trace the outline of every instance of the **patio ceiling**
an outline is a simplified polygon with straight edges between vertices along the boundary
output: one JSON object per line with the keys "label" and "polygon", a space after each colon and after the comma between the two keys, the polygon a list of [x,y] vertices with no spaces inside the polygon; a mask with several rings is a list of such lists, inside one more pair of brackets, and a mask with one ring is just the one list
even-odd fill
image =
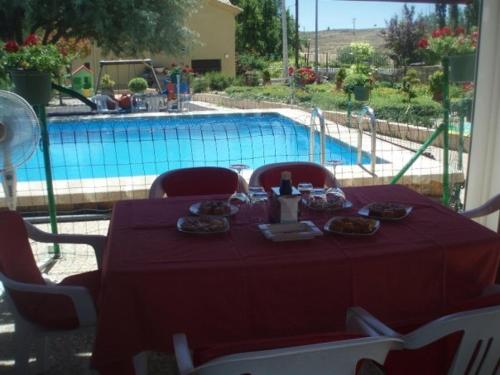
{"label": "patio ceiling", "polygon": [[407,1],[399,0],[350,0],[353,1],[379,1],[390,2],[411,3],[419,3],[450,4],[468,4],[472,3],[472,0],[405,0]]}

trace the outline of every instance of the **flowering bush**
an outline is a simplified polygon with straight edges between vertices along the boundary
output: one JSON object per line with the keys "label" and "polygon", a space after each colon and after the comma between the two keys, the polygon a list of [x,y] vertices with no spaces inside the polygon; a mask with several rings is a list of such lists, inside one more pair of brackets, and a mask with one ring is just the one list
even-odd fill
{"label": "flowering bush", "polygon": [[50,44],[41,44],[36,34],[30,34],[24,41],[23,45],[19,46],[16,41],[11,40],[6,42],[3,46],[0,56],[0,64],[4,71],[13,70],[30,70],[50,73],[55,77],[60,76],[63,67],[67,66],[70,60],[67,54],[59,49],[56,45]]}
{"label": "flowering bush", "polygon": [[424,37],[419,40],[417,44],[419,48],[429,51],[431,54],[430,58],[439,59],[445,56],[466,54],[473,53],[476,49],[478,38],[478,31],[474,31],[467,35],[463,27],[458,27],[454,30],[452,30],[448,27],[444,27],[439,29],[434,30],[429,38]]}
{"label": "flowering bush", "polygon": [[314,70],[310,67],[302,67],[296,70],[292,67],[289,67],[288,72],[289,76],[293,77],[295,83],[301,85],[311,84],[315,82],[316,80],[316,74]]}

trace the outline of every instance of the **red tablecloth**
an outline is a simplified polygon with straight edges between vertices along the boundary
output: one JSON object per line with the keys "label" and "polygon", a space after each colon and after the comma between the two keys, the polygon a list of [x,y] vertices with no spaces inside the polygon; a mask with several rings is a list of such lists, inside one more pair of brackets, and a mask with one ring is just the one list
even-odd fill
{"label": "red tablecloth", "polygon": [[[104,261],[98,325],[93,361],[104,373],[111,368],[124,374],[132,356],[143,350],[166,351],[171,350],[171,335],[177,332],[185,332],[194,348],[223,341],[329,331],[343,328],[346,309],[350,306],[362,306],[389,324],[411,323],[439,315],[446,304],[478,295],[485,286],[493,283],[500,258],[500,237],[495,233],[402,186],[375,186],[344,189],[347,197],[354,204],[351,210],[339,211],[339,215],[353,214],[365,204],[375,201],[398,201],[414,206],[413,212],[402,221],[383,222],[379,231],[371,237],[345,237],[328,234],[313,240],[277,243],[264,239],[257,227],[258,214],[250,209],[243,209],[232,219],[230,233],[214,235],[191,235],[178,232],[175,227],[178,217],[186,215],[190,205],[202,197],[171,198],[160,200],[139,200],[118,202],[114,207]],[[304,212],[321,228],[329,216]]]}

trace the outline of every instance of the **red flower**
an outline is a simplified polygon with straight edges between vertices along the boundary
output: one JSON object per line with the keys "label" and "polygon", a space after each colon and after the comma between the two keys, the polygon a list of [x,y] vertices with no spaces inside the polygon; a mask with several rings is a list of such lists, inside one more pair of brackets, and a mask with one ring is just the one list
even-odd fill
{"label": "red flower", "polygon": [[467,91],[474,89],[474,83],[472,82],[467,82],[463,84],[463,89]]}
{"label": "red flower", "polygon": [[441,29],[437,29],[432,32],[432,37],[434,38],[438,38],[442,36]]}
{"label": "red flower", "polygon": [[24,41],[24,45],[26,46],[35,45],[39,43],[38,37],[33,33],[32,33],[28,35],[28,36]]}
{"label": "red flower", "polygon": [[457,26],[455,29],[454,34],[457,35],[461,35],[465,34],[465,29],[462,27],[461,26]]}
{"label": "red flower", "polygon": [[418,47],[424,49],[428,47],[429,45],[428,39],[424,37],[420,39],[417,44]]}
{"label": "red flower", "polygon": [[294,69],[291,65],[289,68],[288,66],[288,75],[290,76],[294,74]]}
{"label": "red flower", "polygon": [[450,28],[448,27],[443,27],[441,30],[441,35],[444,36],[451,36],[452,34],[452,32]]}
{"label": "red flower", "polygon": [[8,40],[4,46],[4,49],[8,52],[13,53],[17,52],[20,48],[16,41],[13,40]]}

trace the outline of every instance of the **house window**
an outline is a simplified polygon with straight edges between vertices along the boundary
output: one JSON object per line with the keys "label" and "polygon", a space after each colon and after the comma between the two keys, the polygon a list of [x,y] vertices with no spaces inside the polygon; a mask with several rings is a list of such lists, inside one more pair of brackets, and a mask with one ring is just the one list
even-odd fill
{"label": "house window", "polygon": [[221,70],[221,60],[219,59],[206,59],[202,60],[192,60],[191,63],[192,68],[195,73],[198,73],[203,74],[209,72],[220,72]]}

